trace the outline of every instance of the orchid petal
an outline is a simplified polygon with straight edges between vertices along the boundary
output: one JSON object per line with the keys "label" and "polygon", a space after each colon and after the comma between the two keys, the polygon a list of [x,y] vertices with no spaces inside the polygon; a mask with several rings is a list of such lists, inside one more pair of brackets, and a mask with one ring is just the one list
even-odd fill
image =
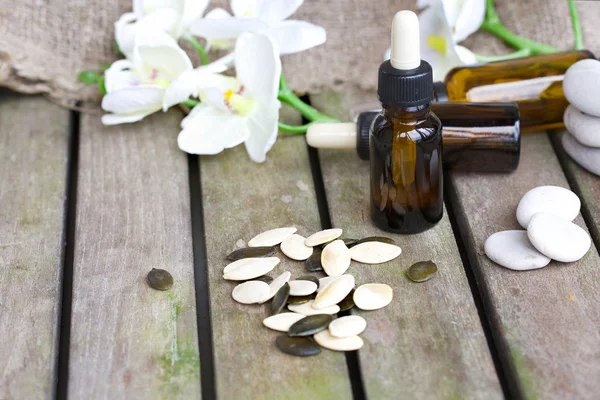
{"label": "orchid petal", "polygon": [[415,7],[419,10],[423,9],[427,7],[431,4],[432,0],[417,0],[416,3]]}
{"label": "orchid petal", "polygon": [[[459,3],[459,9],[452,14],[452,19],[447,13],[447,18],[452,28],[453,37],[456,43],[464,40],[479,29],[483,23],[486,11],[485,6],[485,0],[465,0]],[[452,1],[448,0],[444,0],[444,9],[445,11],[448,3],[452,3],[457,4],[456,0]]]}
{"label": "orchid petal", "polygon": [[326,41],[326,31],[323,27],[303,21],[295,20],[287,20],[275,25],[269,33],[276,39],[281,54],[291,54],[303,51],[322,44]]}
{"label": "orchid petal", "polygon": [[181,34],[181,14],[175,10],[170,8],[162,8],[164,9],[159,9],[147,14],[141,19],[138,21],[137,25],[138,33],[144,31],[161,31],[169,34],[172,38],[177,39]]}
{"label": "orchid petal", "polygon": [[270,24],[274,24],[282,21],[286,19],[293,14],[303,4],[304,0],[272,0],[264,3],[262,8],[259,12],[259,17],[266,21]]}
{"label": "orchid petal", "polygon": [[146,75],[145,79],[152,81],[152,76],[156,72],[160,73],[162,77],[170,82],[174,80],[185,71],[192,68],[192,63],[188,56],[177,44],[172,38],[163,32],[144,32],[144,34],[138,36],[136,40],[136,51],[134,55],[134,63],[137,69],[141,70]]}
{"label": "orchid petal", "polygon": [[197,36],[208,39],[234,39],[244,32],[256,32],[268,30],[268,25],[263,21],[257,18],[242,18],[233,17],[229,18],[210,19],[202,18],[192,23],[189,28],[192,33]]}
{"label": "orchid petal", "polygon": [[214,19],[228,18],[232,16],[229,12],[222,8],[216,8],[208,12],[203,18]]}
{"label": "orchid petal", "polygon": [[115,34],[115,38],[120,50],[127,58],[131,58],[134,50],[136,33],[137,31],[136,22],[137,18],[135,13],[125,13],[114,23]]}
{"label": "orchid petal", "polygon": [[137,18],[141,19],[144,15],[144,0],[133,0],[133,13]]}
{"label": "orchid petal", "polygon": [[129,60],[116,60],[105,72],[105,87],[108,93],[121,89],[133,86],[139,84],[139,80],[133,71],[133,63]]}
{"label": "orchid petal", "polygon": [[183,24],[187,26],[194,21],[202,17],[209,3],[209,0],[185,0],[184,4],[183,13]]}
{"label": "orchid petal", "polygon": [[141,120],[147,116],[159,110],[148,110],[141,113],[123,115],[119,114],[106,114],[101,117],[101,120],[104,125],[114,125],[126,123],[130,123],[137,122]]}
{"label": "orchid petal", "polygon": [[231,0],[230,4],[233,14],[237,17],[258,17],[264,3],[264,0]]}
{"label": "orchid petal", "polygon": [[117,114],[135,114],[149,110],[159,111],[162,106],[162,100],[165,90],[164,88],[152,85],[143,85],[141,86],[126,88],[115,91],[104,96],[101,105],[103,110]]}
{"label": "orchid petal", "polygon": [[254,162],[261,163],[265,161],[267,152],[271,149],[277,139],[278,131],[278,124],[280,103],[275,98],[266,103],[258,103],[253,113],[249,116],[247,121],[249,129],[251,133],[250,137],[245,142],[245,146],[250,157]]}
{"label": "orchid petal", "polygon": [[249,131],[244,118],[226,111],[223,111],[208,105],[198,104],[193,110],[199,109],[194,113],[193,118],[189,119],[185,122],[183,130],[179,133],[177,141],[181,150],[191,154],[202,154],[207,155],[220,153],[226,148],[230,148],[238,145],[245,141],[249,135]]}
{"label": "orchid petal", "polygon": [[461,62],[465,65],[468,65],[475,64],[478,62],[476,57],[474,53],[466,47],[458,45],[455,45],[454,49]]}
{"label": "orchid petal", "polygon": [[281,72],[281,63],[278,50],[277,45],[271,37],[263,34],[253,34],[245,33],[240,36],[237,41],[235,51],[235,62],[237,78],[255,99],[266,101],[277,97]]}
{"label": "orchid petal", "polygon": [[184,10],[184,0],[133,0],[133,7],[134,13],[139,16],[147,15],[158,10],[167,8],[172,9],[176,11],[180,14],[182,14]]}

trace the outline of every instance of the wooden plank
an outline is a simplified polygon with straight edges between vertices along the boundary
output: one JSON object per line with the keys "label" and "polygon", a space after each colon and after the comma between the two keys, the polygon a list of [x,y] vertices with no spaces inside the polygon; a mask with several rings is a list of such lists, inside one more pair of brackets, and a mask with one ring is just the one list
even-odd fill
{"label": "wooden plank", "polygon": [[[366,393],[369,398],[479,398],[483,399],[502,398],[502,392],[476,309],[447,214],[435,228],[418,235],[395,235],[380,230],[371,222],[369,214],[369,163],[360,160],[354,151],[340,150],[320,150],[319,153],[333,226],[345,229],[344,236],[358,238],[375,235],[393,237],[404,251],[398,259],[386,264],[374,266],[353,264],[349,271],[357,279],[357,285],[372,282],[388,284],[394,289],[395,299],[387,308],[372,312],[366,312],[354,309],[352,312],[363,316],[369,324],[364,334],[365,346],[358,352]],[[347,120],[349,107],[373,100],[374,94],[358,91],[341,93],[332,92],[310,97],[314,106],[339,119]],[[438,264],[439,272],[431,281],[420,285],[406,279],[405,272],[413,263],[431,259]]]}
{"label": "wooden plank", "polygon": [[[158,113],[137,124],[103,127],[98,115],[84,115],[81,120],[80,157],[77,208],[77,221],[74,263],[72,322],[70,357],[69,396],[73,398],[200,398],[200,374],[194,289],[187,156],[177,148],[176,140],[181,114],[177,109],[164,114]],[[153,290],[146,284],[146,275],[153,268],[164,268],[174,276],[175,284],[171,290],[164,292]]]}
{"label": "wooden plank", "polygon": [[551,132],[551,139],[569,183],[573,189],[579,196],[582,201],[582,211],[588,220],[588,227],[597,247],[600,242],[600,200],[600,177],[593,174],[582,168],[569,157],[564,151],[560,142],[560,137],[566,130],[559,130]]}
{"label": "wooden plank", "polygon": [[[317,357],[297,358],[282,353],[275,347],[275,339],[279,333],[266,329],[261,320],[270,315],[269,304],[247,306],[235,303],[230,296],[235,283],[223,280],[222,271],[227,262],[225,256],[260,232],[273,228],[296,225],[299,234],[305,236],[321,229],[305,141],[303,137],[281,135],[264,164],[254,164],[248,157],[242,145],[213,157],[201,157],[201,172],[209,278],[217,396],[223,399],[252,398],[261,399],[307,399],[312,398],[347,399],[352,397],[344,354],[325,351]],[[285,271],[290,271],[293,278],[305,274],[304,263],[290,260],[279,252],[281,262],[270,275],[274,277]]]}
{"label": "wooden plank", "polygon": [[[514,173],[489,175],[452,173],[450,177],[453,204],[457,204],[456,213],[464,240],[469,249],[469,256],[484,302],[502,358],[510,380],[511,398],[564,398],[593,399],[600,391],[600,336],[598,329],[600,322],[600,280],[597,275],[600,261],[597,250],[593,248],[581,261],[569,264],[554,262],[544,269],[525,272],[515,272],[494,264],[483,253],[484,241],[494,232],[510,229],[520,229],[515,216],[516,207],[523,194],[533,187],[544,185],[569,187],[546,134],[526,134],[522,139],[522,152],[520,166]],[[581,226],[585,226],[580,215],[574,222]]]}
{"label": "wooden plank", "polygon": [[0,399],[42,399],[53,397],[56,367],[58,326],[60,308],[63,240],[62,239],[69,125],[69,112],[40,97],[18,95],[2,90],[0,104],[0,228],[0,338]]}

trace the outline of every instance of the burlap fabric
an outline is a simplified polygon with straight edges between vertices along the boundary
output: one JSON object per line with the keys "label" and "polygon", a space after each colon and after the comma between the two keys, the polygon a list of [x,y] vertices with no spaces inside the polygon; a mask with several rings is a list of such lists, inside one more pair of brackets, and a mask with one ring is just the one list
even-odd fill
{"label": "burlap fabric", "polygon": [[[97,68],[116,59],[111,44],[114,37],[113,24],[123,12],[131,10],[131,0],[0,0],[0,85],[25,93],[45,93],[53,100],[70,107],[80,100],[85,107],[92,107],[100,100],[95,90],[84,86],[77,81],[79,71]],[[400,9],[414,9],[414,0],[307,0],[292,18],[303,19],[323,26],[327,29],[328,39],[326,44],[302,53],[283,57],[284,71],[291,87],[300,92],[317,92],[330,89],[343,90],[350,85],[372,90],[376,84],[376,72],[384,51],[389,45],[389,26],[393,14]],[[567,0],[496,0],[497,10],[503,22],[512,30],[530,39],[544,42],[565,50],[572,48],[573,38]],[[597,55],[600,51],[600,0],[577,0],[586,46]],[[491,55],[512,51],[498,39],[484,32],[478,32],[466,41],[465,45],[480,54]],[[227,0],[212,1],[210,8],[221,6],[228,8]]]}

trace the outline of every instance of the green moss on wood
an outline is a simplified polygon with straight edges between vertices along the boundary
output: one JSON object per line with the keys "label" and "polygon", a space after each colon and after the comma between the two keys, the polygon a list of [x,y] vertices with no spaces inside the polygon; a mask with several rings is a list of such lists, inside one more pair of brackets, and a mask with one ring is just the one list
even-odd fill
{"label": "green moss on wood", "polygon": [[525,357],[519,349],[513,348],[511,352],[512,358],[523,390],[526,398],[532,400],[538,398],[534,386],[534,378],[532,377],[528,367],[526,366],[527,362]]}

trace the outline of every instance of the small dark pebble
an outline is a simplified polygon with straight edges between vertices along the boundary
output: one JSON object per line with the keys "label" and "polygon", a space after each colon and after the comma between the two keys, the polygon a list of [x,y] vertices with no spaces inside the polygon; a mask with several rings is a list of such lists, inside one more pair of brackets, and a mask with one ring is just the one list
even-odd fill
{"label": "small dark pebble", "polygon": [[313,299],[314,299],[314,295],[307,295],[305,296],[289,296],[287,303],[287,304],[292,305],[304,304]]}
{"label": "small dark pebble", "polygon": [[368,237],[358,240],[353,246],[363,243],[367,242],[371,242],[375,241],[380,242],[391,244],[395,244],[395,241],[392,239],[387,237],[375,236],[370,236],[372,237]]}
{"label": "small dark pebble", "polygon": [[318,249],[314,249],[314,251],[312,255],[305,261],[305,266],[306,270],[310,272],[314,272],[323,271],[323,267],[321,263],[321,256],[322,250]]}
{"label": "small dark pebble", "polygon": [[414,264],[409,268],[407,272],[407,276],[411,281],[416,282],[423,282],[427,281],[432,278],[437,271],[437,265],[431,261],[422,261]]}
{"label": "small dark pebble", "polygon": [[350,290],[352,291],[337,305],[340,307],[340,311],[346,311],[352,309],[355,305],[353,298],[354,293],[354,289]]}
{"label": "small dark pebble", "polygon": [[268,275],[264,275],[253,279],[250,280],[257,281],[261,281],[266,283],[269,284],[275,279]]}
{"label": "small dark pebble", "polygon": [[274,247],[250,247],[246,248],[242,248],[234,251],[230,253],[226,258],[231,261],[236,261],[240,259],[247,258],[256,258],[269,257],[275,254],[276,248]]}
{"label": "small dark pebble", "polygon": [[319,280],[316,276],[310,275],[304,275],[295,279],[297,280],[302,280],[314,282],[316,285],[317,283],[317,288],[319,285]]}
{"label": "small dark pebble", "polygon": [[305,357],[317,355],[321,353],[321,347],[310,337],[290,337],[286,335],[277,336],[276,343],[277,347],[284,353],[295,356]]}
{"label": "small dark pebble", "polygon": [[310,336],[327,329],[329,325],[333,319],[332,315],[324,314],[318,314],[314,315],[308,316],[298,321],[291,325],[288,331],[288,336],[292,337],[299,336]]}
{"label": "small dark pebble", "polygon": [[170,289],[174,283],[172,275],[168,271],[161,269],[153,269],[147,274],[147,279],[149,286],[156,290],[160,290],[164,291]]}
{"label": "small dark pebble", "polygon": [[290,285],[286,282],[277,292],[273,298],[271,304],[271,309],[272,315],[278,314],[284,308],[287,303],[289,297],[290,289]]}

